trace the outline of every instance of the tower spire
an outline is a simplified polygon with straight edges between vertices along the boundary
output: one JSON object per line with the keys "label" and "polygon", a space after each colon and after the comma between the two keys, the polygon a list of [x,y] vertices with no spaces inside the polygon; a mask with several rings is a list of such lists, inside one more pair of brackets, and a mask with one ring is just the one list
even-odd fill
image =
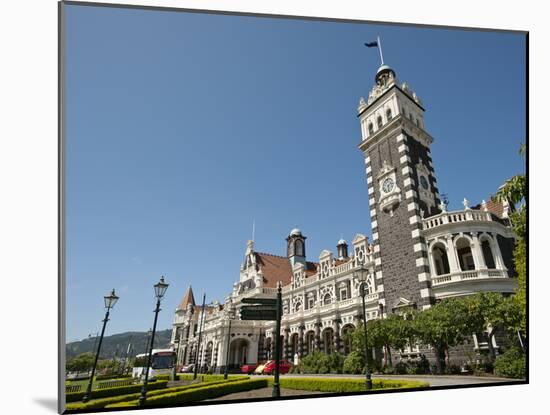
{"label": "tower spire", "polygon": [[379,36],[377,36],[377,41],[379,52],[380,53],[381,65],[384,65],[384,61],[383,57],[382,46],[381,41]]}

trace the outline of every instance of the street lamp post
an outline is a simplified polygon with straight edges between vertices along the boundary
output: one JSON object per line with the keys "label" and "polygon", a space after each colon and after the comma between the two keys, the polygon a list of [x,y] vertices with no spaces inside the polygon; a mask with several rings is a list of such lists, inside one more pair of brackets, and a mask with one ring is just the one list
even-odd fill
{"label": "street lamp post", "polygon": [[230,297],[228,305],[228,312],[229,324],[227,336],[227,346],[226,359],[224,373],[224,379],[228,379],[229,356],[230,358],[230,340],[231,326],[232,320],[234,317],[234,311],[232,308],[232,301]]}
{"label": "street lamp post", "polygon": [[175,359],[173,369],[173,379],[174,381],[177,380],[177,368],[179,355],[180,345],[179,332],[180,331],[176,330],[176,335],[173,342],[177,344],[176,351]]}
{"label": "street lamp post", "polygon": [[203,297],[200,319],[199,320],[199,332],[197,348],[195,354],[195,362],[193,380],[196,380],[199,368],[199,364],[201,363],[201,349],[200,351],[202,334],[203,325],[205,318],[205,294],[204,292]]}
{"label": "street lamp post", "polygon": [[366,283],[367,285],[366,276],[368,271],[365,265],[362,265],[360,271],[360,293],[362,301],[363,320],[364,338],[365,357],[366,373],[366,389],[371,391],[372,387],[372,382],[369,361],[368,343],[367,336],[367,320],[366,315],[365,296],[366,294],[365,289]]}
{"label": "street lamp post", "polygon": [[156,284],[154,286],[155,295],[157,299],[156,307],[154,311],[155,313],[154,321],[151,335],[151,339],[149,347],[147,362],[145,369],[145,376],[143,385],[141,391],[141,395],[139,398],[139,406],[145,405],[146,399],[147,389],[149,370],[151,366],[152,354],[154,339],[160,306],[161,301],[169,285],[164,282],[164,277],[161,277],[160,281]]}
{"label": "street lamp post", "polygon": [[99,341],[95,358],[87,388],[86,392],[83,398],[83,402],[87,402],[91,397],[93,382],[102,343],[107,322],[109,319],[110,310],[114,307],[119,298],[115,293],[114,288],[111,293],[104,297],[104,302],[106,310],[106,313],[103,321],[103,325]]}

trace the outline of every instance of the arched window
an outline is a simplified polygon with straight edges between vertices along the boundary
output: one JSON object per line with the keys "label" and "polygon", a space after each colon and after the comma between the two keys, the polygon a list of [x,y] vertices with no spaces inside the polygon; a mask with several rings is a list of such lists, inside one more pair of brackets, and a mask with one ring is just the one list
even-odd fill
{"label": "arched window", "polygon": [[377,118],[377,126],[379,129],[382,128],[383,122],[382,118],[383,117],[379,116]]}
{"label": "arched window", "polygon": [[302,306],[301,302],[297,302],[295,305],[295,312],[299,312],[301,310]]}
{"label": "arched window", "polygon": [[481,243],[481,247],[486,266],[490,269],[494,269],[496,268],[495,261],[490,241],[486,239],[483,239]]}
{"label": "arched window", "polygon": [[323,331],[322,335],[324,352],[326,354],[330,354],[334,351],[333,344],[333,332],[332,328],[327,328]]}
{"label": "arched window", "polygon": [[462,271],[475,270],[475,264],[469,240],[463,237],[459,239],[456,243],[456,247],[457,255],[459,259],[460,267]]}
{"label": "arched window", "polygon": [[323,298],[323,305],[326,305],[331,303],[331,295],[327,293]]}
{"label": "arched window", "polygon": [[352,351],[352,337],[354,329],[354,325],[347,325],[343,327],[342,331],[342,335],[344,350],[344,354],[347,355]]}
{"label": "arched window", "polygon": [[368,129],[369,135],[373,134],[374,132],[373,125],[370,121],[368,124]]}
{"label": "arched window", "polygon": [[390,108],[389,107],[386,111],[386,117],[389,122],[392,118],[392,112]]}
{"label": "arched window", "polygon": [[436,275],[442,275],[450,273],[450,269],[449,265],[448,258],[445,246],[439,243],[433,247],[432,252],[432,256]]}
{"label": "arched window", "polygon": [[304,246],[302,241],[298,239],[298,240],[295,241],[295,255],[298,256],[304,256]]}

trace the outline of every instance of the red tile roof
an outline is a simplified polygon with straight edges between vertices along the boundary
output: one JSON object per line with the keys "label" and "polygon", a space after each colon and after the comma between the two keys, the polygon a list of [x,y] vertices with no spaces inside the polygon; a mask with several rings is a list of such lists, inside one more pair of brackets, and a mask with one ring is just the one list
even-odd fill
{"label": "red tile roof", "polygon": [[278,281],[281,281],[282,285],[287,285],[290,283],[292,276],[292,270],[289,259],[286,257],[278,256],[266,253],[260,253],[256,253],[257,262],[261,267],[264,280],[264,285],[267,287],[276,287]]}
{"label": "red tile roof", "polygon": [[184,295],[182,299],[178,308],[183,310],[187,309],[188,304],[192,304],[194,307],[195,303],[193,292],[191,286],[189,286]]}
{"label": "red tile roof", "polygon": [[[489,197],[489,199],[486,203],[487,210],[494,215],[501,219],[504,219],[503,215],[504,211],[504,204],[501,202],[492,199],[492,197]],[[481,203],[471,208],[476,209],[482,210],[482,208]],[[510,208],[512,208],[511,205]]]}

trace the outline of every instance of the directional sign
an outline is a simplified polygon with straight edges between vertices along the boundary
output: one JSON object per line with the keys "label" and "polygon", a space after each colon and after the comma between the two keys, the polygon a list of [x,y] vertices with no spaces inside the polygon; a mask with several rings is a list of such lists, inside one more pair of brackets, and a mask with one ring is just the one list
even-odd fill
{"label": "directional sign", "polygon": [[241,310],[258,311],[269,311],[273,310],[273,311],[277,310],[277,309],[276,305],[275,305],[253,304],[255,305],[246,305],[242,307],[241,306]]}
{"label": "directional sign", "polygon": [[243,307],[241,310],[241,320],[271,320],[273,321],[277,319],[277,314],[276,309],[267,307],[265,306],[261,306],[257,308],[257,306],[252,306],[248,307]]}
{"label": "directional sign", "polygon": [[271,305],[271,306],[275,307],[277,303],[277,299],[263,298],[243,298],[241,301],[242,303],[253,304]]}

